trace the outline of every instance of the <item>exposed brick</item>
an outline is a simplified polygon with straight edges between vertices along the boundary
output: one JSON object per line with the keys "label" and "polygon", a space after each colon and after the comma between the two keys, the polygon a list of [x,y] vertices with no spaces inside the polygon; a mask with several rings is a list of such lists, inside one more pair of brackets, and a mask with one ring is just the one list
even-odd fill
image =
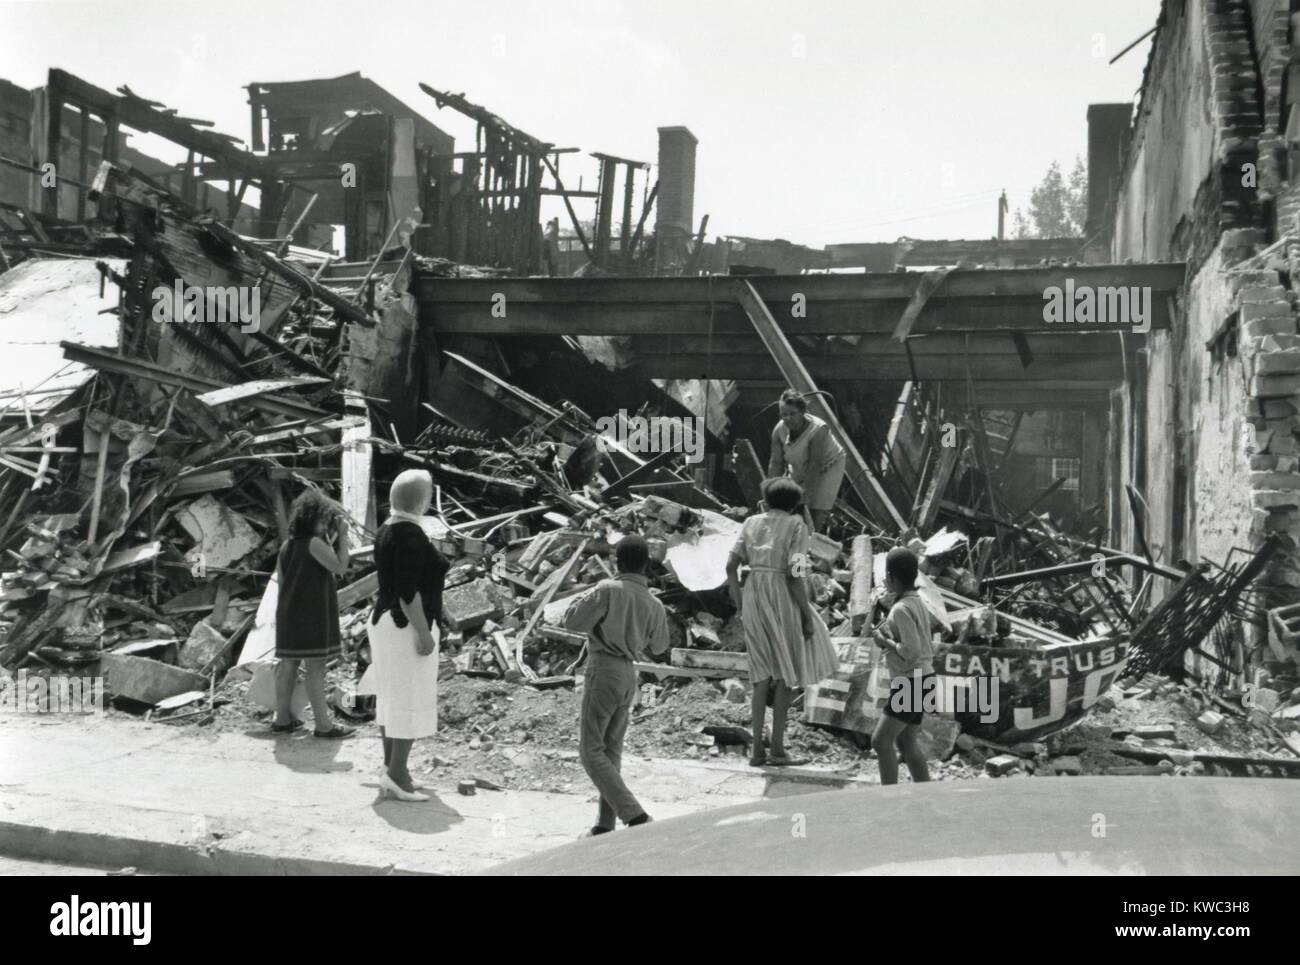
{"label": "exposed brick", "polygon": [[1226,247],[1240,248],[1245,247],[1252,247],[1265,244],[1267,240],[1266,232],[1258,228],[1243,228],[1224,232],[1222,236],[1222,244]]}
{"label": "exposed brick", "polygon": [[1264,416],[1269,419],[1289,417],[1296,414],[1298,410],[1295,402],[1282,399],[1266,399],[1262,404]]}
{"label": "exposed brick", "polygon": [[1241,288],[1237,294],[1238,302],[1244,304],[1276,303],[1278,302],[1291,304],[1287,291],[1281,283],[1264,286],[1259,285]]}
{"label": "exposed brick", "polygon": [[1235,294],[1243,288],[1281,285],[1281,277],[1279,272],[1259,270],[1251,271],[1234,272],[1229,278],[1229,290]]}
{"label": "exposed brick", "polygon": [[1275,472],[1251,472],[1248,477],[1250,486],[1254,490],[1300,490],[1300,474]]}
{"label": "exposed brick", "polygon": [[1281,335],[1273,335],[1251,340],[1250,350],[1254,352],[1265,352],[1284,351],[1300,349],[1300,334],[1283,334]]}
{"label": "exposed brick", "polygon": [[1267,508],[1254,508],[1251,512],[1252,520],[1250,530],[1252,536],[1262,538],[1270,533],[1290,533],[1300,522],[1300,517],[1294,510],[1284,509],[1271,511]]}
{"label": "exposed brick", "polygon": [[1280,375],[1257,375],[1251,378],[1250,383],[1249,394],[1258,397],[1285,397],[1293,395],[1300,391],[1300,375],[1292,374],[1282,374]]}
{"label": "exposed brick", "polygon": [[1296,321],[1294,317],[1277,315],[1248,321],[1244,320],[1241,329],[1243,335],[1247,338],[1263,338],[1268,336],[1291,335],[1297,335]]}
{"label": "exposed brick", "polygon": [[1288,455],[1293,455],[1300,451],[1300,447],[1292,435],[1288,433],[1270,433],[1267,443],[1263,450],[1271,454]]}
{"label": "exposed brick", "polygon": [[[1290,352],[1283,352],[1261,353],[1254,358],[1253,371],[1257,375],[1290,374],[1300,372],[1300,350]],[[1297,390],[1300,390],[1300,383],[1297,383]],[[1266,408],[1265,414],[1269,415]]]}
{"label": "exposed brick", "polygon": [[1263,509],[1271,509],[1277,507],[1284,507],[1293,508],[1300,507],[1300,492],[1294,491],[1284,491],[1263,490],[1251,492],[1252,507]]}

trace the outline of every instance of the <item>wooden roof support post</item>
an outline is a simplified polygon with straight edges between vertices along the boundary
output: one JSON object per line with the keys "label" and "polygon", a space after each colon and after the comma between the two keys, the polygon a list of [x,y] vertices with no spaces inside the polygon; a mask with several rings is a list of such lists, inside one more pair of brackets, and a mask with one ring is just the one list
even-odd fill
{"label": "wooden roof support post", "polygon": [[822,395],[818,394],[818,388],[763,301],[749,281],[739,278],[736,290],[738,300],[790,386],[807,397],[809,409],[825,421],[847,453],[847,475],[851,486],[878,523],[884,526],[893,525],[900,531],[907,529],[907,522],[892,503],[869,468],[867,463]]}

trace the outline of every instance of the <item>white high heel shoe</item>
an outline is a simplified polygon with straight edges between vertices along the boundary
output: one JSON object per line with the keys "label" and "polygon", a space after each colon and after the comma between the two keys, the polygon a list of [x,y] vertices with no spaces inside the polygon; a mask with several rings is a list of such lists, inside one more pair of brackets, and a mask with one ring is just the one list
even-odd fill
{"label": "white high heel shoe", "polygon": [[393,780],[386,770],[380,778],[379,783],[382,796],[392,796],[400,801],[409,802],[426,802],[430,800],[428,795],[414,791],[409,792],[404,790]]}

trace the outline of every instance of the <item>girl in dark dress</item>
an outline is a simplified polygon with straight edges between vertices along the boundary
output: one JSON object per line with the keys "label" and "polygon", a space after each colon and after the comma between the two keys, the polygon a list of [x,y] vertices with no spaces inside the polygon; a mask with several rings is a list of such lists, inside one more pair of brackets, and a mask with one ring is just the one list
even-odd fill
{"label": "girl in dark dress", "polygon": [[374,558],[378,579],[378,596],[368,627],[372,664],[362,688],[376,694],[376,718],[383,738],[384,768],[380,776],[381,793],[406,801],[428,801],[428,796],[416,791],[406,763],[414,740],[433,735],[437,728],[438,647],[443,585],[450,564],[431,543],[419,523],[432,501],[432,482],[427,472],[408,469],[394,480],[390,493],[390,516],[375,536]]}
{"label": "girl in dark dress", "polygon": [[334,722],[326,697],[326,663],[341,653],[336,577],[345,573],[349,560],[347,525],[338,508],[317,491],[307,489],[294,502],[290,510],[289,537],[280,550],[277,564],[278,590],[276,621],[276,711],[271,730],[281,734],[301,727],[303,722],[292,718],[291,704],[300,662],[305,664],[306,688],[313,712],[316,737],[335,739],[350,736],[353,731]]}

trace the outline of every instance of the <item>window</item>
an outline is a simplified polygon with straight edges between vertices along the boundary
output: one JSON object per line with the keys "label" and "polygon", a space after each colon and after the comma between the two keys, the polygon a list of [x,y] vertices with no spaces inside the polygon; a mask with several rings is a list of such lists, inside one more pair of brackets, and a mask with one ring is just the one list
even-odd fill
{"label": "window", "polygon": [[1064,477],[1065,481],[1060,488],[1064,491],[1078,491],[1080,487],[1080,474],[1081,460],[1077,458],[1053,458],[1051,460],[1051,475],[1053,480]]}

